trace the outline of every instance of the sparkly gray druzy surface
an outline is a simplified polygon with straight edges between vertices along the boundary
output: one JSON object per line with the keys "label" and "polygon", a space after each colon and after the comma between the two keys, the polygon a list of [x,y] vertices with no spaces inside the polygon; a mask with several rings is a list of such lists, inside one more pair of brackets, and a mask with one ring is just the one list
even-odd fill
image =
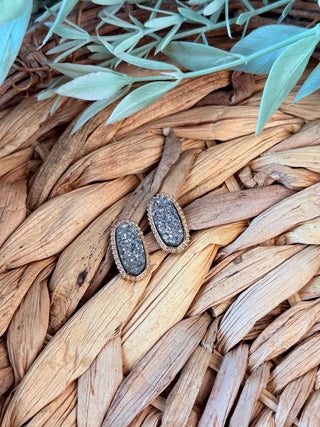
{"label": "sparkly gray druzy surface", "polygon": [[130,275],[137,276],[145,270],[146,266],[146,255],[143,243],[140,235],[137,228],[134,224],[123,222],[117,228],[115,234],[116,246],[118,255],[121,263],[126,273]]}
{"label": "sparkly gray druzy surface", "polygon": [[154,224],[162,241],[168,246],[173,247],[177,247],[183,242],[184,238],[184,229],[181,221],[180,216],[170,198],[161,195],[157,195],[155,199],[151,203],[150,210],[150,214],[152,218]]}

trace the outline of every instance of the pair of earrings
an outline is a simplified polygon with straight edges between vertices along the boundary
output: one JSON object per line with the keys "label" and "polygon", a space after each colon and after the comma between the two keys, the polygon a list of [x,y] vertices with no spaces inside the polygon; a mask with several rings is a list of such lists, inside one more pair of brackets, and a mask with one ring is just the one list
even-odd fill
{"label": "pair of earrings", "polygon": [[[186,220],[182,210],[177,201],[171,196],[167,194],[159,193],[150,202],[147,210],[149,222],[153,233],[158,243],[163,250],[170,253],[178,253],[185,249],[189,242],[190,238],[189,232]],[[132,280],[140,280],[147,274],[149,265],[148,257],[142,231],[138,225],[128,220],[122,220],[113,226],[111,232],[111,242],[112,252],[118,269],[121,275],[127,279]]]}

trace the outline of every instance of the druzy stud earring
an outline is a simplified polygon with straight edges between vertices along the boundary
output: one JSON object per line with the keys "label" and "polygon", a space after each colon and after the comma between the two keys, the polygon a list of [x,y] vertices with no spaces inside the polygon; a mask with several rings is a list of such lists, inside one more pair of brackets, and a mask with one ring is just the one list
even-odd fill
{"label": "druzy stud earring", "polygon": [[152,231],[158,243],[163,250],[172,253],[178,253],[185,249],[189,242],[190,238],[187,222],[181,208],[176,200],[172,196],[162,193],[158,193],[151,201],[148,207],[148,216]]}
{"label": "druzy stud earring", "polygon": [[149,262],[147,253],[142,232],[138,225],[128,220],[123,220],[114,224],[111,230],[111,247],[117,268],[122,276],[127,279],[136,281],[144,278],[148,271],[149,266]]}

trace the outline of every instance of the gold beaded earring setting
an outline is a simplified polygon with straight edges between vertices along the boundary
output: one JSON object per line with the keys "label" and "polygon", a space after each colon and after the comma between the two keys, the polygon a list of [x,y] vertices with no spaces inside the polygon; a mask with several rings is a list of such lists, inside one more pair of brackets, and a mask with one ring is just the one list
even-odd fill
{"label": "gold beaded earring setting", "polygon": [[126,279],[135,281],[140,280],[145,277],[148,272],[149,266],[149,259],[147,253],[142,231],[138,225],[128,220],[123,220],[114,224],[111,230],[111,248],[116,265],[122,277],[126,278]]}

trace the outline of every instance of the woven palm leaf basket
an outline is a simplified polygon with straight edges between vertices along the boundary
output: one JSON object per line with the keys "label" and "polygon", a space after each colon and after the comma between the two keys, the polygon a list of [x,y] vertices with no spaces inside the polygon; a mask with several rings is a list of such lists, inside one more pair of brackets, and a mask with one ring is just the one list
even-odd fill
{"label": "woven palm leaf basket", "polygon": [[[105,107],[76,132],[71,131],[89,102],[62,96],[54,114],[50,114],[53,98],[37,101],[38,84],[57,76],[46,64],[53,59],[45,53],[57,43],[54,37],[42,48],[37,50],[47,31],[42,23],[33,25],[24,40],[20,53],[0,91],[0,401],[1,427],[67,427],[236,426],[320,426],[320,91],[290,105],[305,79],[320,57],[317,49],[299,83],[257,136],[255,132],[261,99],[267,76],[225,70],[185,80],[151,105],[122,120],[105,125],[116,104]],[[162,249],[152,233],[146,210],[152,195],[165,191],[181,206],[191,238],[183,251],[170,253]],[[112,228],[119,217],[140,224],[149,261],[148,272],[139,280],[130,280],[119,273],[114,261],[110,240]],[[99,6],[83,7],[81,20],[93,31]],[[216,46],[227,49],[234,43],[224,29],[214,34]],[[311,6],[303,11],[304,26],[316,20],[311,2],[300,2]],[[276,16],[250,20],[249,29],[278,20]],[[79,49],[72,61],[92,64],[87,51]],[[120,63],[120,72],[154,74]],[[302,19],[294,7],[287,16],[291,23]],[[119,12],[124,20],[136,11],[133,6]],[[77,23],[79,13],[77,6],[68,19]]]}

